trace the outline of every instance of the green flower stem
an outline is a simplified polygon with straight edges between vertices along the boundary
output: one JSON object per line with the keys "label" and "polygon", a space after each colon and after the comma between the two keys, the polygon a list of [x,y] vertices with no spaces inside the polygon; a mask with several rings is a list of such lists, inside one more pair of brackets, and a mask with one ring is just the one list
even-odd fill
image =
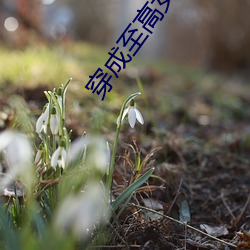
{"label": "green flower stem", "polygon": [[67,89],[70,82],[71,82],[72,78],[70,78],[67,83],[63,86],[62,93],[62,127],[66,126],[65,125],[65,101],[66,97],[65,99]]}
{"label": "green flower stem", "polygon": [[113,180],[113,176],[114,170],[115,160],[117,149],[119,135],[121,126],[122,116],[124,112],[126,105],[133,99],[137,96],[141,94],[140,92],[136,92],[138,93],[131,94],[124,102],[121,108],[117,124],[115,140],[114,141],[114,146],[113,148],[111,161],[109,171],[107,178],[107,192],[108,194],[111,190]]}
{"label": "green flower stem", "polygon": [[48,99],[49,103],[48,102],[49,108],[49,114],[46,132],[45,137],[45,151],[46,159],[46,163],[47,165],[50,161],[50,149],[51,151],[50,144],[50,139],[49,132],[48,132],[50,129],[50,117],[52,109],[52,102],[50,97],[49,99],[49,94],[47,97],[47,92],[45,92],[45,94]]}
{"label": "green flower stem", "polygon": [[52,143],[53,147],[53,153],[56,149],[56,135],[52,135],[52,141],[53,145]]}
{"label": "green flower stem", "polygon": [[63,137],[65,140],[65,145],[64,145],[66,150],[69,149],[70,144],[71,142],[70,138],[70,134],[69,133],[73,131],[71,130],[68,134],[68,132],[66,128],[64,126],[63,128]]}

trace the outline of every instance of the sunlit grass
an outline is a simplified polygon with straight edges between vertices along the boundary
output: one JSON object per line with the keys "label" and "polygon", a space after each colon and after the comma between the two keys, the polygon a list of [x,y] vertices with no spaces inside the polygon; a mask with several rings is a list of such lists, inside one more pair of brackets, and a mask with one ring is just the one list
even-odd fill
{"label": "sunlit grass", "polygon": [[[102,106],[103,111],[112,109],[118,111],[123,99],[132,92],[136,92],[138,88],[136,80],[128,77],[128,73],[133,67],[137,69],[142,80],[145,91],[143,99],[148,99],[149,104],[143,107],[149,113],[154,109],[153,114],[148,114],[151,119],[154,114],[167,120],[166,124],[170,124],[168,115],[178,112],[185,112],[187,116],[192,116],[197,114],[191,110],[197,105],[196,101],[203,102],[210,107],[212,116],[221,119],[230,119],[244,115],[245,109],[242,109],[242,104],[238,99],[232,92],[235,87],[226,87],[228,81],[225,76],[212,72],[207,72],[203,69],[171,63],[165,60],[142,60],[139,54],[130,63],[126,65],[126,69],[122,69],[118,78],[112,77],[111,82],[113,88],[111,92],[106,95],[104,103],[100,97],[84,88],[87,83],[90,75],[94,73],[98,67],[105,69],[104,64],[108,60],[109,56],[110,47],[98,46],[93,44],[82,42],[68,42],[62,44],[30,46],[21,50],[13,49],[2,46],[0,46],[0,85],[12,85],[20,87],[35,87],[39,85],[45,85],[49,87],[57,86],[70,78],[73,78],[71,90],[70,91],[75,102],[79,103],[81,107],[89,106],[88,110],[81,109],[87,117],[85,117],[85,124],[93,122],[88,118],[96,109],[96,107]],[[106,124],[105,120],[113,121],[116,118],[105,115],[103,124]],[[150,69],[155,74],[151,80]],[[149,100],[153,98],[153,103]]]}
{"label": "sunlit grass", "polygon": [[23,50],[13,50],[6,48],[0,47],[1,62],[0,60],[0,83],[8,83],[21,85],[26,86],[44,84],[49,84],[54,85],[59,82],[63,82],[70,77],[70,76],[80,80],[86,80],[86,74],[84,68],[81,63],[77,60],[73,58],[66,56],[62,49],[54,48],[56,47],[51,48],[43,46],[34,47],[29,47]]}
{"label": "sunlit grass", "polygon": [[[108,47],[104,47],[82,42],[70,42],[59,45],[52,45],[48,46],[44,45],[35,45],[22,49],[14,49],[1,45],[0,46],[0,53],[1,57],[0,64],[0,84],[5,83],[9,83],[27,86],[28,85],[49,84],[52,86],[59,82],[63,82],[70,77],[77,81],[88,82],[88,76],[94,72],[98,67],[105,68],[104,65],[109,57],[108,53],[111,49]],[[140,70],[154,67],[158,73],[167,73],[171,75],[176,75],[181,73],[192,79],[202,76],[202,71],[195,68],[178,65],[164,61],[157,60],[157,59],[148,61],[141,59],[140,56],[132,59],[132,62],[126,65],[126,69],[122,69],[123,72],[130,68],[135,67]]]}

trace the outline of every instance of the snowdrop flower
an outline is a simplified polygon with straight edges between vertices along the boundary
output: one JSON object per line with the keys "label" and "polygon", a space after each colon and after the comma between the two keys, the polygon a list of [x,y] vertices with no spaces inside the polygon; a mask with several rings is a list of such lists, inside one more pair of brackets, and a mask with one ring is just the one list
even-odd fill
{"label": "snowdrop flower", "polygon": [[92,165],[95,166],[96,169],[103,173],[107,172],[110,162],[110,151],[107,145],[107,143],[103,138],[99,137],[94,137],[90,139],[92,140],[88,148],[89,152],[88,156],[87,154],[87,159],[88,165]]}
{"label": "snowdrop flower", "polygon": [[62,112],[62,96],[57,96],[57,100],[59,104],[61,110]]}
{"label": "snowdrop flower", "polygon": [[35,164],[38,164],[38,166],[41,162],[42,157],[43,153],[43,147],[42,143],[40,144],[35,157]]}
{"label": "snowdrop flower", "polygon": [[67,158],[67,153],[64,147],[63,142],[54,152],[52,155],[51,160],[51,165],[55,170],[56,166],[58,166],[63,169],[64,169],[66,164]]}
{"label": "snowdrop flower", "polygon": [[36,132],[39,133],[43,131],[45,134],[47,131],[47,127],[49,116],[49,104],[47,104],[44,109],[42,114],[41,115],[38,119],[36,125]]}
{"label": "snowdrop flower", "polygon": [[57,92],[57,95],[56,95],[58,103],[60,107],[60,108],[62,112],[62,88],[60,87]]}
{"label": "snowdrop flower", "polygon": [[[107,143],[102,137],[98,137],[90,136],[86,135],[85,137],[79,138],[72,143],[69,149],[68,158],[68,162],[71,163],[73,162],[80,157],[81,157],[82,161],[86,161],[87,162],[86,166],[93,166],[97,169],[103,173],[105,173],[107,170],[109,166],[110,162],[110,155],[111,155],[109,147],[108,148]],[[86,154],[86,149],[88,152],[88,154]]]}
{"label": "snowdrop flower", "polygon": [[105,197],[105,193],[101,184],[97,182],[92,182],[94,183],[89,184],[81,194],[68,196],[63,202],[56,213],[54,226],[60,231],[66,233],[72,233],[77,239],[81,240],[85,240],[91,236],[94,229],[98,224],[103,223],[107,220],[109,210],[108,205],[104,198]]}
{"label": "snowdrop flower", "polygon": [[32,148],[30,142],[26,136],[20,133],[15,132],[7,130],[0,134],[0,152],[2,152],[4,158],[8,166],[7,172],[3,180],[1,180],[1,188],[7,185],[11,182],[18,177],[22,178],[27,186],[31,185],[33,179],[32,164]]}
{"label": "snowdrop flower", "polygon": [[144,124],[144,120],[141,113],[140,112],[135,106],[135,105],[133,98],[130,102],[130,103],[129,107],[125,109],[123,114],[122,119],[123,120],[128,113],[128,120],[131,127],[134,128],[136,120],[137,120],[142,124]]}
{"label": "snowdrop flower", "polygon": [[85,136],[78,138],[72,142],[69,148],[68,153],[68,160],[69,164],[71,164],[75,162],[77,160],[85,160],[86,158],[86,154],[87,144],[89,143]]}
{"label": "snowdrop flower", "polygon": [[52,134],[54,135],[58,134],[60,122],[59,121],[59,116],[57,111],[55,107],[53,107],[52,110],[50,118],[50,129]]}

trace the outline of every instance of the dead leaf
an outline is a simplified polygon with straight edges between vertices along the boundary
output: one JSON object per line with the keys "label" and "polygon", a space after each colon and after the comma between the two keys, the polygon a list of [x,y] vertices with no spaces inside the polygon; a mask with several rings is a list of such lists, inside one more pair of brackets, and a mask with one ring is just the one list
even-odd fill
{"label": "dead leaf", "polygon": [[237,232],[237,234],[240,238],[240,239],[244,240],[242,242],[238,243],[238,247],[243,248],[249,248],[250,250],[250,232],[242,231],[244,232]]}
{"label": "dead leaf", "polygon": [[202,224],[201,223],[200,228],[208,234],[212,236],[217,237],[224,235],[227,235],[229,233],[227,227],[225,225],[219,226],[211,226],[206,224]]}
{"label": "dead leaf", "polygon": [[157,210],[163,210],[163,206],[159,201],[149,198],[144,198],[143,201],[145,206],[151,209],[159,211]]}
{"label": "dead leaf", "polygon": [[[155,210],[163,214],[163,206],[159,201],[149,198],[144,198],[143,201],[144,205],[148,208],[149,208],[153,210]],[[145,210],[144,212],[148,220],[149,218],[152,221],[162,218],[162,216],[158,214],[148,211]]]}

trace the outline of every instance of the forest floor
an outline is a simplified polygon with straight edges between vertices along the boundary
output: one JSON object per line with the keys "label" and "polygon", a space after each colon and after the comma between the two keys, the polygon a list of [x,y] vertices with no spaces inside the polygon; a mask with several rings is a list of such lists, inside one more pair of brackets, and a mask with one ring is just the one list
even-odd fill
{"label": "forest floor", "polygon": [[[5,74],[6,78],[1,79],[0,90],[0,106],[2,111],[11,113],[11,95],[16,94],[23,96],[34,116],[38,115],[40,110],[46,102],[43,91],[60,85],[63,77],[71,77],[70,72],[74,75],[68,91],[67,118],[67,126],[72,129],[74,138],[85,132],[91,133],[97,130],[112,143],[114,138],[116,121],[122,103],[126,96],[134,92],[141,91],[142,95],[136,99],[137,107],[144,116],[145,125],[136,124],[135,129],[130,129],[126,122],[121,131],[113,190],[114,195],[119,194],[133,178],[135,173],[135,159],[140,155],[141,161],[146,158],[143,171],[154,165],[155,171],[146,186],[138,189],[114,228],[112,240],[102,249],[188,249],[192,250],[215,249],[235,249],[229,244],[250,248],[250,235],[237,236],[236,232],[250,231],[250,85],[248,76],[236,74],[225,75],[199,69],[186,68],[158,62],[151,65],[132,66],[120,73],[118,81],[113,81],[113,89],[102,103],[99,96],[88,92],[84,87],[95,66],[101,66],[106,62],[96,56],[89,57],[79,45],[70,50],[68,45],[56,50],[56,57],[65,58],[66,63],[54,73],[55,77],[61,69],[68,69],[57,79],[39,72],[39,61],[35,69],[34,62],[27,56],[33,65],[33,74],[44,74],[45,78],[29,76],[19,83],[21,71]],[[143,85],[138,86],[133,76],[135,69],[139,75]],[[191,228],[198,229],[221,240],[220,242]],[[1,121],[1,130],[9,125],[5,121]],[[183,224],[171,220],[172,217]],[[81,65],[85,70],[82,74]],[[106,54],[102,52],[102,59]],[[93,65],[88,64],[89,59]]]}

